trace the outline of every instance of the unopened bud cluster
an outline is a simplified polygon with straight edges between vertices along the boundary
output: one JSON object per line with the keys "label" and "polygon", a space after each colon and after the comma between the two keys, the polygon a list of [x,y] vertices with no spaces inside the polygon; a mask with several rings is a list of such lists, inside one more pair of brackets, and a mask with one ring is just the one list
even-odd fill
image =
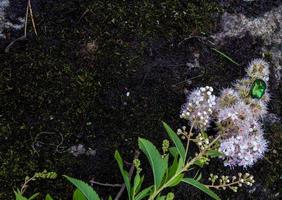
{"label": "unopened bud cluster", "polygon": [[204,150],[208,148],[210,143],[209,138],[204,136],[200,133],[201,134],[198,134],[195,141],[198,146],[200,150]]}
{"label": "unopened bud cluster", "polygon": [[42,179],[56,179],[57,177],[57,173],[55,172],[47,172],[47,170],[43,170],[45,171],[35,173],[34,176],[34,178],[39,179],[39,178]]}
{"label": "unopened bud cluster", "polygon": [[163,153],[164,155],[169,151],[169,147],[170,145],[169,140],[165,139],[164,141],[163,139],[162,146]]}
{"label": "unopened bud cluster", "polygon": [[188,138],[189,137],[193,136],[193,135],[192,131],[190,134],[190,132],[188,133],[186,129],[186,126],[184,126],[180,129],[181,128],[177,129],[177,136],[178,134],[181,138],[182,139],[184,140]]}
{"label": "unopened bud cluster", "polygon": [[141,166],[140,168],[141,164],[141,161],[138,159],[134,159],[133,162],[134,166],[136,169],[137,173],[140,173],[142,170]]}
{"label": "unopened bud cluster", "polygon": [[208,180],[211,182],[211,185],[207,186],[217,189],[221,189],[225,190],[227,187],[235,192],[237,192],[238,188],[244,186],[242,185],[252,186],[255,181],[254,182],[254,177],[248,173],[242,174],[243,173],[238,173],[238,176],[231,176],[233,177],[227,176],[221,176],[210,174],[210,176]]}

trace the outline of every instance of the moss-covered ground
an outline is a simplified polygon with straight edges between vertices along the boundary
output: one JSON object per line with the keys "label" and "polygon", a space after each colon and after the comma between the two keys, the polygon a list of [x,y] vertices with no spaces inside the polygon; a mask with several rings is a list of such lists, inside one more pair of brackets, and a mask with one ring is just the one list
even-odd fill
{"label": "moss-covered ground", "polygon": [[[119,149],[125,160],[130,161],[137,146],[137,137],[145,137],[160,145],[165,135],[160,123],[164,120],[176,128],[182,123],[178,118],[179,109],[184,100],[183,88],[190,89],[200,85],[212,84],[217,90],[231,85],[231,81],[244,75],[244,66],[255,56],[261,56],[261,52],[256,50],[261,42],[247,36],[239,40],[233,39],[220,49],[241,63],[239,67],[229,62],[211,51],[208,44],[195,38],[179,43],[189,36],[202,36],[209,35],[217,29],[218,19],[224,8],[217,1],[177,0],[151,1],[65,0],[51,0],[34,2],[34,11],[38,32],[37,38],[29,27],[28,40],[15,43],[8,54],[2,51],[9,41],[1,41],[0,66],[1,111],[0,116],[0,199],[12,199],[13,189],[19,187],[26,176],[45,169],[58,172],[59,176],[57,180],[42,180],[31,184],[28,193],[35,192],[50,193],[57,199],[69,199],[72,188],[60,175],[65,174],[86,180],[93,178],[98,181],[116,183],[121,181],[118,169],[113,157],[114,150]],[[270,142],[270,150],[266,157],[250,170],[258,180],[257,190],[250,194],[245,190],[239,194],[228,192],[224,199],[258,199],[261,191],[266,190],[266,195],[275,194],[279,191],[279,172],[281,168],[281,125],[267,127],[267,136]],[[79,143],[96,150],[96,155],[92,157],[82,156],[76,158],[67,152],[68,148]],[[205,199],[198,191],[183,185],[175,191],[178,199]],[[281,89],[276,90],[271,105],[271,111],[281,117],[282,106],[279,97],[282,93]],[[204,176],[211,172],[235,173],[223,167],[222,163],[214,161],[210,167],[202,171]],[[96,191],[105,197],[109,194],[115,195],[118,189],[95,186]],[[186,63],[194,62],[194,53],[199,54],[201,67],[188,70]],[[148,171],[148,167],[143,159],[144,171]]]}

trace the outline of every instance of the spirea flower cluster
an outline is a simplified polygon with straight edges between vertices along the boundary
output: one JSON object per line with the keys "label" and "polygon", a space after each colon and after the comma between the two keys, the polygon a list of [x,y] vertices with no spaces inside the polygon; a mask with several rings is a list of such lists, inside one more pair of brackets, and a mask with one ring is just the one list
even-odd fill
{"label": "spirea flower cluster", "polygon": [[266,84],[269,79],[269,65],[263,59],[254,59],[249,65],[246,70],[247,74],[243,79],[237,80],[234,84],[234,88],[226,88],[220,91],[220,96],[216,98],[216,97],[210,93],[213,91],[211,87],[200,88],[193,91],[187,96],[187,103],[183,106],[180,117],[186,119],[198,129],[205,130],[213,119],[216,122],[218,133],[222,135],[220,142],[219,150],[226,155],[222,158],[226,166],[234,167],[235,166],[244,166],[242,167],[252,166],[258,159],[262,158],[267,148],[267,142],[264,137],[264,132],[262,127],[261,120],[267,112],[267,104],[270,98],[267,89],[266,89],[261,99],[253,98],[250,94],[254,80],[263,80]]}
{"label": "spirea flower cluster", "polygon": [[213,88],[209,86],[204,87],[198,88],[191,92],[191,93],[187,98],[187,103],[183,106],[180,117],[181,118],[188,120],[193,123],[193,127],[204,130],[209,126],[209,121],[210,123],[212,113],[213,113],[216,103],[215,99],[217,98],[211,93],[213,92]]}

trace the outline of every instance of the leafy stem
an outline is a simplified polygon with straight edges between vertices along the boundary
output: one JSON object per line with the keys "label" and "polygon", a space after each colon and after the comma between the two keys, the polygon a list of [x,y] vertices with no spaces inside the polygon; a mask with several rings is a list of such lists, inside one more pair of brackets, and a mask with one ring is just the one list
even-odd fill
{"label": "leafy stem", "polygon": [[[222,135],[218,135],[208,146],[190,161],[186,163],[186,164],[180,171],[175,173],[174,176],[173,176],[157,190],[152,194],[150,195],[149,200],[154,200],[157,195],[161,193],[165,188],[169,187],[170,184],[174,182],[177,177],[181,174],[187,171],[188,171],[189,167],[194,164],[194,162],[202,157],[210,148],[210,147],[218,141]],[[187,146],[189,147],[188,144]]]}

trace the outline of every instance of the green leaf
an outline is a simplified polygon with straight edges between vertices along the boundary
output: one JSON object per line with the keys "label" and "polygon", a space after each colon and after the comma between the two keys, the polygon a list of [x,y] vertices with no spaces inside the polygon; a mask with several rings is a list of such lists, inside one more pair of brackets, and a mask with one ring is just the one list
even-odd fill
{"label": "green leaf", "polygon": [[40,193],[36,193],[34,194],[30,197],[29,198],[28,200],[32,200],[36,198]]}
{"label": "green leaf", "polygon": [[140,180],[140,182],[137,188],[136,189],[135,193],[136,191],[136,195],[140,190],[142,186],[142,184],[144,180],[144,176],[142,176]]}
{"label": "green leaf", "polygon": [[202,174],[200,173],[196,180],[196,181],[200,181],[202,177]]}
{"label": "green leaf", "polygon": [[174,178],[172,182],[169,182],[171,183],[167,186],[169,187],[173,187],[179,184],[182,180],[184,176],[184,174],[179,174],[178,176]]}
{"label": "green leaf", "polygon": [[240,64],[235,61],[224,53],[218,50],[219,49],[212,48],[210,48],[214,51],[228,60],[238,66],[240,66]]}
{"label": "green leaf", "polygon": [[153,144],[149,141],[145,139],[139,138],[138,141],[139,148],[141,149],[148,159],[152,169],[154,178],[154,190],[156,190],[161,184],[166,171],[168,166],[168,159],[163,159],[160,154],[159,152]]}
{"label": "green leaf", "polygon": [[29,200],[27,198],[23,196],[21,192],[18,190],[16,191],[14,191],[14,192],[16,199],[17,200]]}
{"label": "green leaf", "polygon": [[225,154],[223,154],[223,153],[216,150],[208,150],[207,153],[207,155],[211,157],[211,158],[215,158],[221,156],[225,156]]}
{"label": "green leaf", "polygon": [[172,164],[169,168],[168,173],[168,179],[173,176],[176,172],[178,168],[178,163],[179,165],[178,160],[178,156],[176,156],[175,158],[174,156],[174,160]]}
{"label": "green leaf", "polygon": [[143,190],[139,193],[138,194],[137,196],[136,194],[135,200],[142,200],[143,199],[150,194],[151,189],[152,191],[153,186],[149,186],[151,187],[148,187]]}
{"label": "green leaf", "polygon": [[158,200],[165,200],[166,198],[166,196],[159,196],[155,199]]}
{"label": "green leaf", "polygon": [[53,200],[53,198],[49,195],[51,194],[47,194],[45,198],[45,200]]}
{"label": "green leaf", "polygon": [[201,183],[196,180],[195,180],[191,178],[184,178],[182,181],[199,189],[210,196],[211,197],[216,200],[220,200],[220,197],[211,190]]}
{"label": "green leaf", "polygon": [[175,158],[176,156],[177,158],[179,154],[176,147],[170,147],[169,149],[169,153]]}
{"label": "green leaf", "polygon": [[109,196],[108,200],[112,200],[112,198],[113,197]]}
{"label": "green leaf", "polygon": [[87,200],[83,193],[78,189],[77,188],[73,194],[73,200]]}
{"label": "green leaf", "polygon": [[137,173],[134,178],[134,181],[132,191],[132,196],[134,197],[137,192],[138,191],[136,191],[140,184],[141,180],[140,174],[138,173]]}
{"label": "green leaf", "polygon": [[79,189],[83,194],[86,198],[88,200],[100,200],[99,196],[98,195],[93,189],[93,188],[84,182],[80,180],[64,175],[64,177]]}
{"label": "green leaf", "polygon": [[115,151],[115,156],[114,156],[117,162],[121,173],[126,187],[128,194],[128,199],[131,200],[131,188],[128,172],[124,170],[123,165],[123,161],[118,151]]}
{"label": "green leaf", "polygon": [[170,138],[174,143],[180,156],[183,160],[184,163],[186,159],[185,156],[185,149],[182,142],[175,132],[164,122],[163,121],[163,125]]}
{"label": "green leaf", "polygon": [[178,157],[175,157],[173,162],[168,171],[168,173],[167,180],[168,180],[172,177],[183,168],[184,164],[181,158],[178,159]]}

